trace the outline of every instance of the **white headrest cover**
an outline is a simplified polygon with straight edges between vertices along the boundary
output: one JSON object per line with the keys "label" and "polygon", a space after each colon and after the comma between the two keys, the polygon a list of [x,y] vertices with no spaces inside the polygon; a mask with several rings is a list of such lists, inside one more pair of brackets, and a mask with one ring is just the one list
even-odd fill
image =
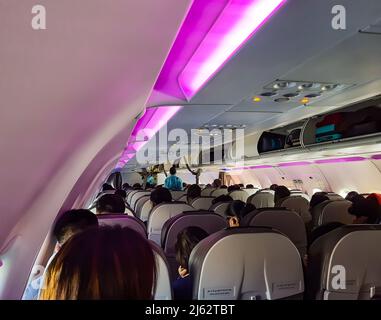
{"label": "white headrest cover", "polygon": [[218,299],[222,300],[253,299],[281,299],[299,294],[304,291],[304,284],[303,271],[299,252],[291,241],[283,235],[265,228],[230,228],[211,235],[202,241],[193,249],[190,259],[190,273],[193,277],[193,298],[201,300],[213,300]]}
{"label": "white headrest cover", "polygon": [[193,207],[198,210],[207,210],[212,206],[212,202],[214,198],[215,197],[199,197],[195,199],[194,199],[191,204],[192,206]]}
{"label": "white headrest cover", "polygon": [[274,207],[274,194],[270,192],[261,192],[255,194],[250,197],[250,203],[254,205],[257,209],[261,208],[270,207]]}
{"label": "white headrest cover", "polygon": [[230,197],[234,200],[240,200],[244,202],[246,202],[246,201],[249,196],[249,195],[246,191],[242,190],[235,190],[229,193]]}
{"label": "white headrest cover", "polygon": [[217,197],[221,195],[227,195],[228,193],[228,192],[227,188],[219,188],[214,190],[213,190],[211,194],[210,195],[214,197]]}
{"label": "white headrest cover", "polygon": [[154,296],[154,300],[172,300],[172,293],[171,280],[169,270],[169,266],[167,261],[160,247],[158,247],[155,243],[151,241],[151,245],[156,259],[157,275],[156,288]]}
{"label": "white headrest cover", "polygon": [[211,193],[215,190],[217,189],[214,188],[206,188],[201,191],[201,196],[210,196]]}
{"label": "white headrest cover", "polygon": [[151,201],[149,200],[143,204],[141,211],[140,209],[140,216],[137,216],[143,221],[147,221],[149,217],[149,215],[151,211],[153,206]]}
{"label": "white headrest cover", "polygon": [[210,210],[212,210],[217,214],[222,215],[220,216],[225,217],[225,214],[231,202],[220,202],[211,206]]}

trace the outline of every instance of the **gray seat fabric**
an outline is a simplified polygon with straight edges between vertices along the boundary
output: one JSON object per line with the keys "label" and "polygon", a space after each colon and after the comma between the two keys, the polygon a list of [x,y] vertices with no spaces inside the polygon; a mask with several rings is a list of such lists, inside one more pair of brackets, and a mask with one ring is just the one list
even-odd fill
{"label": "gray seat fabric", "polygon": [[177,274],[178,265],[176,261],[176,254],[175,245],[177,241],[177,236],[181,231],[190,226],[197,226],[203,229],[209,234],[211,234],[225,228],[227,226],[226,221],[224,218],[210,211],[196,211],[192,212],[185,212],[169,219],[165,223],[162,229],[161,238],[161,245],[169,263],[173,279],[174,280]]}
{"label": "gray seat fabric", "polygon": [[260,226],[269,227],[279,231],[288,237],[292,241],[299,251],[302,258],[306,254],[307,248],[307,237],[305,225],[302,219],[298,214],[293,211],[289,210],[285,208],[268,208],[266,209],[260,209],[250,213],[243,218],[242,224],[246,226]]}
{"label": "gray seat fabric", "polygon": [[141,190],[134,190],[130,192],[129,192],[126,197],[126,201],[128,205],[131,205],[131,200],[132,196],[138,192],[143,191]]}
{"label": "gray seat fabric", "polygon": [[331,200],[344,200],[344,198],[338,194],[331,192],[330,191],[327,195],[327,197]]}
{"label": "gray seat fabric", "polygon": [[214,197],[198,197],[191,202],[191,206],[195,208],[197,210],[207,210],[212,206],[212,202],[214,199]]}
{"label": "gray seat fabric", "polygon": [[140,218],[142,209],[145,202],[150,201],[150,195],[145,195],[141,197],[136,201],[135,210],[135,215]]}
{"label": "gray seat fabric", "polygon": [[244,202],[246,202],[249,196],[249,195],[246,191],[242,190],[235,190],[231,192],[230,191],[229,196],[234,200],[240,200]]}
{"label": "gray seat fabric", "polygon": [[310,213],[309,210],[309,202],[306,198],[299,196],[291,196],[283,198],[279,202],[279,204],[275,204],[279,207],[284,207],[290,210],[292,210],[299,214],[299,216],[303,219],[304,223],[306,223],[310,222],[312,218]]}
{"label": "gray seat fabric", "polygon": [[[306,277],[307,285],[307,299],[330,300],[369,300],[381,287],[381,251],[378,246],[381,242],[381,225],[347,225],[334,230],[320,237],[313,242],[309,249],[308,267]],[[346,288],[334,287],[333,284],[339,282],[334,277],[338,275],[337,266],[341,266],[345,268],[345,276],[344,283]]]}
{"label": "gray seat fabric", "polygon": [[185,194],[183,195],[178,199],[177,200],[177,201],[182,202],[187,202],[187,195]]}
{"label": "gray seat fabric", "polygon": [[175,191],[171,190],[170,192],[172,196],[172,200],[175,201],[176,201],[181,197],[187,193],[184,191]]}
{"label": "gray seat fabric", "polygon": [[309,195],[306,194],[301,191],[291,191],[290,197],[291,196],[299,196],[305,198],[309,203],[310,199]]}
{"label": "gray seat fabric", "polygon": [[149,215],[153,207],[152,202],[149,200],[145,202],[144,203],[140,211],[140,215],[137,216],[140,220],[145,221],[147,221],[149,217]]}
{"label": "gray seat fabric", "polygon": [[304,290],[303,270],[300,255],[296,247],[288,238],[277,231],[266,228],[253,227],[245,228],[239,227],[218,231],[200,242],[193,250],[190,257],[190,272],[193,284],[193,298],[200,300],[227,300],[280,299],[300,297]]}
{"label": "gray seat fabric", "polygon": [[249,197],[250,196],[254,194],[260,190],[257,188],[243,188],[245,189],[241,189],[248,193]]}
{"label": "gray seat fabric", "polygon": [[157,271],[157,275],[156,286],[154,296],[154,300],[172,300],[173,296],[169,267],[168,262],[162,250],[158,245],[151,241],[150,241],[152,249],[153,249],[156,260]]}
{"label": "gray seat fabric", "polygon": [[210,195],[214,197],[217,197],[221,195],[227,195],[228,193],[228,192],[227,188],[217,188],[219,189],[214,189],[211,193]]}
{"label": "gray seat fabric", "polygon": [[160,244],[161,235],[161,231],[164,224],[168,219],[181,213],[185,211],[194,211],[193,207],[187,204],[180,202],[174,202],[170,203],[163,203],[156,206],[152,209],[148,219],[147,228],[148,234],[148,238],[158,244]]}
{"label": "gray seat fabric", "polygon": [[127,227],[132,229],[136,231],[142,235],[146,238],[147,236],[146,228],[143,222],[138,219],[137,218],[122,214],[103,214],[101,215],[97,215],[98,221],[100,225],[105,225],[112,226],[119,225],[122,227]]}
{"label": "gray seat fabric", "polygon": [[132,210],[136,212],[136,203],[141,197],[146,196],[152,194],[148,191],[141,191],[134,193],[131,198],[130,202],[130,206]]}
{"label": "gray seat fabric", "polygon": [[231,202],[232,201],[228,201],[224,202],[219,202],[213,205],[209,208],[210,211],[214,211],[215,213],[220,215],[221,216],[225,218],[226,217],[225,214]]}
{"label": "gray seat fabric", "polygon": [[201,196],[204,197],[210,196],[213,191],[217,189],[214,188],[206,188],[201,191]]}
{"label": "gray seat fabric", "polygon": [[273,192],[265,191],[260,191],[248,197],[247,202],[253,204],[257,209],[261,208],[274,207],[274,194]]}
{"label": "gray seat fabric", "polygon": [[315,206],[312,210],[312,218],[313,228],[330,222],[340,222],[344,224],[351,224],[353,220],[353,216],[348,213],[348,209],[352,203],[346,200],[327,200]]}

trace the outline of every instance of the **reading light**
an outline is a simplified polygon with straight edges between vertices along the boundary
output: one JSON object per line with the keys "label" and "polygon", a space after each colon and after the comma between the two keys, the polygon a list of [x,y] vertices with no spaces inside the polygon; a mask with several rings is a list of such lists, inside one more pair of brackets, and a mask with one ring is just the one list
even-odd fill
{"label": "reading light", "polygon": [[299,101],[303,104],[307,104],[310,100],[307,98],[305,97]]}
{"label": "reading light", "polygon": [[179,84],[186,98],[189,100],[201,89],[210,78],[216,74],[219,70],[246,41],[269,19],[271,15],[282,7],[286,2],[286,0],[233,0],[228,3],[187,64],[178,78]]}
{"label": "reading light", "polygon": [[253,98],[253,102],[260,102],[261,100],[261,98],[257,96],[256,96]]}

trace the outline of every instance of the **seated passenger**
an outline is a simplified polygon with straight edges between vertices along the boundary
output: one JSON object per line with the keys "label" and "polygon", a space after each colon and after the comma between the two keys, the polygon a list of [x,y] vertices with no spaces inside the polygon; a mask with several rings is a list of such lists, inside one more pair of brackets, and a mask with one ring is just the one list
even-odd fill
{"label": "seated passenger", "polygon": [[102,196],[96,201],[96,214],[100,214],[115,213],[123,214],[125,211],[125,203],[123,199],[120,195],[114,194],[106,194]]}
{"label": "seated passenger", "polygon": [[271,190],[275,191],[275,189],[279,186],[277,184],[273,184],[268,188]]}
{"label": "seated passenger", "polygon": [[380,212],[380,206],[375,198],[365,198],[361,196],[354,197],[354,201],[351,206],[348,210],[349,214],[354,216],[353,224],[379,224],[381,215]]}
{"label": "seated passenger", "polygon": [[328,197],[326,192],[317,192],[313,194],[310,201],[310,212],[312,212],[312,209],[319,204],[325,201],[329,200],[329,197]]}
{"label": "seated passenger", "polygon": [[176,252],[176,260],[179,265],[178,271],[179,277],[174,281],[173,286],[174,300],[192,300],[192,280],[189,273],[189,265],[188,265],[190,256],[193,249],[199,242],[208,236],[208,233],[199,227],[192,226],[186,228],[181,232],[177,235],[177,241],[175,246]]}
{"label": "seated passenger", "polygon": [[291,195],[291,193],[287,187],[282,185],[275,187],[274,202],[276,207],[277,206],[278,206],[281,200],[282,200],[287,197]]}
{"label": "seated passenger", "polygon": [[219,188],[223,189],[227,189],[229,188],[225,185],[221,185],[221,187]]}
{"label": "seated passenger", "polygon": [[353,199],[358,196],[359,196],[359,193],[355,191],[352,191],[348,193],[345,198],[347,200],[353,202]]}
{"label": "seated passenger", "polygon": [[110,185],[111,184],[106,183],[105,182],[102,186],[102,192],[107,191],[111,191],[116,189],[114,188]]}
{"label": "seated passenger", "polygon": [[244,216],[249,213],[255,210],[256,209],[254,205],[250,203],[248,204],[240,200],[235,200],[230,203],[227,211],[226,212],[226,216],[229,228],[230,227],[239,227]]}
{"label": "seated passenger", "polygon": [[374,199],[380,206],[381,204],[381,194],[373,193],[369,195],[368,194],[367,199]]}
{"label": "seated passenger", "polygon": [[212,187],[218,189],[216,188],[220,188],[222,184],[221,180],[219,179],[215,179],[212,184]]}
{"label": "seated passenger", "polygon": [[133,189],[136,190],[142,190],[142,185],[140,183],[136,183],[133,185]]}
{"label": "seated passenger", "polygon": [[153,207],[161,203],[168,202],[172,202],[172,196],[169,190],[168,189],[163,187],[158,187],[160,188],[157,188],[151,192],[150,198]]}
{"label": "seated passenger", "polygon": [[240,189],[239,185],[232,185],[227,188],[228,189],[228,193],[232,192],[233,191],[240,190]]}
{"label": "seated passenger", "polygon": [[212,204],[215,204],[220,202],[224,202],[233,201],[233,199],[228,195],[221,195],[217,197],[212,200]]}
{"label": "seated passenger", "polygon": [[173,165],[170,169],[170,176],[169,176],[165,179],[164,186],[166,188],[169,190],[174,191],[182,191],[182,180],[178,177],[176,175],[176,169]]}
{"label": "seated passenger", "polygon": [[[60,249],[66,241],[74,235],[83,231],[91,227],[98,227],[98,219],[91,211],[83,209],[74,209],[65,212],[57,218],[53,230],[53,235],[56,241],[57,241],[54,253],[47,263],[47,267],[55,255]],[[24,293],[22,300],[36,300],[43,282],[44,274],[29,283]]]}
{"label": "seated passenger", "polygon": [[247,184],[246,187],[246,189],[253,189],[254,188],[253,184]]}
{"label": "seated passenger", "polygon": [[201,187],[196,184],[192,184],[187,190],[187,200],[188,204],[191,204],[193,200],[201,196]]}
{"label": "seated passenger", "polygon": [[240,183],[242,184],[238,184],[238,185],[240,188],[244,188],[244,184]]}
{"label": "seated passenger", "polygon": [[124,190],[127,190],[131,188],[129,184],[128,183],[124,183],[122,186],[123,191]]}
{"label": "seated passenger", "polygon": [[103,226],[98,228],[91,228],[76,235],[66,242],[54,258],[48,268],[46,274],[46,278],[44,282],[45,288],[41,290],[39,299],[44,300],[142,300],[153,299],[153,288],[156,281],[156,264],[153,251],[148,241],[135,231],[129,228]]}
{"label": "seated passenger", "polygon": [[126,200],[127,195],[125,190],[121,189],[119,189],[115,191],[115,195],[119,195],[120,196],[125,200]]}

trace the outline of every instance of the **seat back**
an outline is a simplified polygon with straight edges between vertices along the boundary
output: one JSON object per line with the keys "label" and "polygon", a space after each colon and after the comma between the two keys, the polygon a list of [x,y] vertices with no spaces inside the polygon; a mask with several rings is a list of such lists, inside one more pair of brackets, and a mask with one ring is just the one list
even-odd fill
{"label": "seat back", "polygon": [[133,190],[127,194],[126,199],[127,204],[130,205],[131,203],[132,196],[137,193],[143,191],[141,190]]}
{"label": "seat back", "polygon": [[307,271],[307,281],[309,281],[309,285],[306,297],[321,300],[368,300],[372,298],[376,292],[381,289],[381,251],[378,246],[381,242],[381,225],[347,225],[334,230],[320,237],[313,242],[309,250],[309,267]]}
{"label": "seat back", "polygon": [[246,191],[242,190],[235,190],[231,192],[230,191],[229,196],[234,200],[240,200],[244,202],[246,202],[249,196],[249,195]]}
{"label": "seat back", "polygon": [[157,270],[157,275],[156,286],[154,296],[154,300],[172,300],[173,297],[171,281],[170,272],[169,266],[166,258],[162,250],[158,245],[151,241],[150,243],[155,255]]}
{"label": "seat back", "polygon": [[152,209],[148,219],[147,228],[148,234],[148,238],[158,244],[160,244],[161,235],[161,231],[164,224],[168,219],[181,213],[185,211],[194,211],[193,207],[187,204],[179,202],[174,202],[170,203],[163,203],[156,206]]}
{"label": "seat back", "polygon": [[260,191],[252,195],[248,198],[247,203],[250,203],[254,205],[257,209],[261,208],[274,207],[274,193],[265,191]]}
{"label": "seat back", "polygon": [[331,192],[330,191],[327,195],[327,197],[331,200],[344,200],[344,198],[338,194]]}
{"label": "seat back", "polygon": [[312,218],[313,226],[315,227],[331,222],[340,222],[344,224],[351,224],[354,218],[348,213],[348,209],[352,203],[346,200],[327,200],[315,206],[312,211]]}
{"label": "seat back", "polygon": [[245,189],[241,189],[243,190],[250,196],[254,194],[260,190],[257,188],[243,188]]}
{"label": "seat back", "polygon": [[290,196],[299,196],[305,198],[309,203],[310,199],[309,195],[305,194],[304,192],[300,191],[291,190],[291,192]]}
{"label": "seat back", "polygon": [[250,300],[294,298],[301,296],[304,290],[303,270],[300,255],[294,244],[285,236],[278,232],[269,228],[251,227],[247,228],[230,228],[216,232],[200,242],[193,250],[190,257],[190,271],[193,283],[193,298],[200,300]]}
{"label": "seat back", "polygon": [[232,201],[227,201],[225,202],[219,202],[211,206],[209,210],[214,212],[225,218],[225,214],[231,202]]}
{"label": "seat back", "polygon": [[187,202],[187,195],[185,194],[183,195],[178,199],[177,200],[177,201],[182,202]]}
{"label": "seat back", "polygon": [[143,191],[141,190],[133,194],[130,200],[130,203],[129,203],[132,210],[134,210],[136,213],[136,204],[137,200],[141,198],[142,196],[146,196],[152,194],[148,191]]}
{"label": "seat back", "polygon": [[209,188],[211,187],[207,188],[206,188],[201,191],[201,196],[204,197],[210,196],[213,191],[217,189],[213,188]]}
{"label": "seat back", "polygon": [[172,196],[172,200],[175,201],[176,201],[181,197],[184,195],[186,195],[186,192],[184,191],[177,191],[171,190],[170,192]]}
{"label": "seat back", "polygon": [[227,195],[228,193],[228,192],[227,188],[217,188],[219,189],[214,189],[210,194],[211,196],[216,197],[223,195]]}
{"label": "seat back", "polygon": [[144,204],[148,201],[150,201],[150,195],[145,195],[141,197],[136,201],[135,210],[135,215],[140,218],[142,209]]}
{"label": "seat back", "polygon": [[280,200],[279,204],[276,204],[280,207],[284,207],[290,210],[292,210],[299,214],[299,216],[303,219],[304,223],[308,223],[312,219],[311,215],[309,211],[309,202],[306,198],[299,196],[290,196],[284,198]]}
{"label": "seat back", "polygon": [[119,225],[122,227],[127,227],[132,229],[136,231],[142,235],[146,238],[147,236],[146,228],[143,222],[138,219],[137,218],[122,214],[103,214],[101,215],[97,215],[99,225],[105,225],[112,226]]}
{"label": "seat back", "polygon": [[140,217],[137,217],[141,220],[144,221],[148,221],[149,216],[151,211],[153,207],[152,202],[149,200],[144,203],[140,212]]}
{"label": "seat back", "polygon": [[197,210],[207,210],[212,206],[212,202],[214,198],[215,197],[198,197],[192,201],[191,206],[195,208]]}
{"label": "seat back", "polygon": [[303,220],[298,214],[291,210],[284,208],[268,208],[266,209],[260,209],[250,213],[243,218],[242,224],[245,226],[258,226],[269,227],[279,231],[288,237],[292,241],[299,251],[302,258],[307,252],[307,237],[305,225]]}

